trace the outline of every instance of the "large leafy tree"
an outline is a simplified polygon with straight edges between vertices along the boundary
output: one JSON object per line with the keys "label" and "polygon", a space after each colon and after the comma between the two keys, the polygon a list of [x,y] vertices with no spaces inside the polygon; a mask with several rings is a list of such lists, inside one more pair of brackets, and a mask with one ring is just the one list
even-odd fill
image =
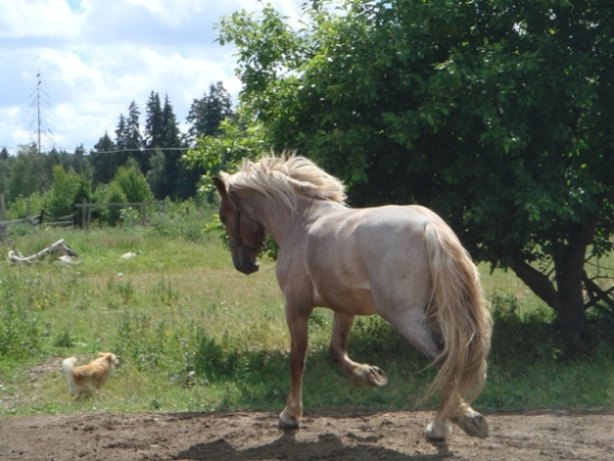
{"label": "large leafy tree", "polygon": [[542,299],[553,308],[562,331],[571,339],[586,338],[587,326],[583,289],[591,291],[604,307],[614,313],[611,297],[590,281],[583,270],[586,256],[611,251],[614,214],[612,200],[614,85],[612,77],[614,57],[612,6],[605,0],[468,1],[442,0],[432,2],[397,0],[378,2],[347,0],[341,12],[314,2],[307,9],[312,25],[299,31],[292,30],[275,10],[266,6],[258,18],[242,11],[222,20],[220,42],[233,42],[238,49],[238,73],[244,85],[240,103],[265,125],[271,143],[278,148],[297,147],[350,184],[350,202],[360,205],[415,201],[431,206],[445,216],[477,258],[512,270]]}

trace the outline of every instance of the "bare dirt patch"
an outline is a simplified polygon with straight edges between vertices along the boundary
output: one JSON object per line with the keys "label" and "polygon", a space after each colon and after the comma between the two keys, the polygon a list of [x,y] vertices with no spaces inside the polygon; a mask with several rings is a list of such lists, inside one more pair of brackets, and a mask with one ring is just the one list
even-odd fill
{"label": "bare dirt patch", "polygon": [[458,428],[446,443],[435,444],[427,442],[422,435],[425,426],[434,414],[430,412],[367,412],[343,410],[308,414],[301,430],[285,432],[276,428],[277,414],[266,412],[147,414],[117,414],[101,413],[52,416],[12,416],[0,418],[0,459],[4,461],[99,460],[111,461],[188,460],[242,461],[247,460],[377,460],[392,461],[479,460],[614,460],[614,412],[541,412],[488,415],[492,436],[483,440],[468,438]]}

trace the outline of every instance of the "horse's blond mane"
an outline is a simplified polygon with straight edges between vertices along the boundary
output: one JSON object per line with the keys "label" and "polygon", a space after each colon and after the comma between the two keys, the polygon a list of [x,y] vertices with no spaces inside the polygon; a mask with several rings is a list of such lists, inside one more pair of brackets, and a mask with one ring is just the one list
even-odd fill
{"label": "horse's blond mane", "polygon": [[278,156],[272,155],[263,157],[255,162],[245,159],[237,172],[228,178],[228,189],[251,189],[261,193],[270,198],[281,201],[287,208],[295,210],[297,194],[314,199],[332,201],[344,204],[346,199],[345,186],[339,179],[327,173],[305,157],[293,154],[285,153]]}

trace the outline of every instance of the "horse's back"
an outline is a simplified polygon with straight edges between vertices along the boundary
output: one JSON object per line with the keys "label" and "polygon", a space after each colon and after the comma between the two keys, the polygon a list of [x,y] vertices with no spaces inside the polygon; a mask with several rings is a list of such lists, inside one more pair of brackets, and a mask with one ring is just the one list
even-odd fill
{"label": "horse's back", "polygon": [[322,304],[340,310],[361,314],[369,314],[380,311],[378,304],[395,304],[399,299],[412,296],[420,300],[427,299],[430,287],[424,230],[427,223],[438,219],[434,213],[424,207],[387,205],[382,207],[357,209],[347,208],[339,209],[323,215],[310,231],[307,241],[307,265],[314,288]]}

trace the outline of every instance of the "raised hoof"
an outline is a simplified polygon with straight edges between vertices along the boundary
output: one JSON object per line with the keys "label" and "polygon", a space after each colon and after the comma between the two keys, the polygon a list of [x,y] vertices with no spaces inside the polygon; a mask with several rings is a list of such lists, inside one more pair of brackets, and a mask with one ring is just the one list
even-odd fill
{"label": "raised hoof", "polygon": [[352,377],[352,383],[358,386],[380,387],[384,386],[388,384],[388,379],[386,374],[383,370],[378,367],[374,366],[365,366],[365,367],[355,371]]}
{"label": "raised hoof", "polygon": [[280,415],[278,423],[278,428],[285,430],[291,430],[298,429],[300,425],[299,419],[295,417],[290,415],[285,409]]}
{"label": "raised hoof", "polygon": [[425,431],[425,435],[426,439],[433,442],[437,442],[445,440],[449,436],[451,432],[451,427],[449,423],[446,423],[443,428],[436,428],[434,423],[429,423]]}
{"label": "raised hoof", "polygon": [[488,437],[489,433],[488,423],[485,417],[481,414],[475,411],[471,411],[459,419],[454,421],[458,426],[462,428],[467,435],[475,437],[484,438]]}

